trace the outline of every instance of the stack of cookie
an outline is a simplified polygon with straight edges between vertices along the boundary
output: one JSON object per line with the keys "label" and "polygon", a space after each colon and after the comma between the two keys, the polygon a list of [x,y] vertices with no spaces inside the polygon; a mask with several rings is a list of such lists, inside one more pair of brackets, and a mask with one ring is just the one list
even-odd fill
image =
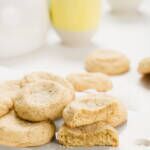
{"label": "stack of cookie", "polygon": [[20,81],[8,81],[0,85],[0,144],[10,146],[20,147],[37,146],[45,144],[51,141],[51,140],[54,135],[55,131],[55,127],[52,121],[60,117],[65,106],[69,103],[74,99],[74,91],[71,84],[66,80],[60,77],[55,75],[42,72],[37,72],[26,76]]}
{"label": "stack of cookie", "polygon": [[127,114],[126,110],[122,104],[115,98],[106,94],[88,94],[88,95],[78,98],[74,101],[67,105],[63,112],[63,117],[65,124],[61,127],[56,136],[57,140],[62,144],[66,146],[93,146],[97,145],[104,146],[118,146],[119,142],[118,134],[115,128],[123,123],[127,120]]}
{"label": "stack of cookie", "polygon": [[125,108],[121,102],[114,97],[108,95],[100,92],[105,92],[112,89],[112,82],[106,74],[100,73],[90,73],[87,72],[83,73],[77,73],[68,75],[67,78],[73,86],[76,91],[81,92],[86,91],[84,90],[94,89],[99,92],[95,94],[88,94],[75,99],[74,101],[67,105],[63,112],[64,125],[60,128],[56,135],[57,140],[62,144],[66,146],[93,146],[97,145],[104,146],[118,146],[119,142],[118,134],[115,128],[123,123],[127,120],[127,112]]}

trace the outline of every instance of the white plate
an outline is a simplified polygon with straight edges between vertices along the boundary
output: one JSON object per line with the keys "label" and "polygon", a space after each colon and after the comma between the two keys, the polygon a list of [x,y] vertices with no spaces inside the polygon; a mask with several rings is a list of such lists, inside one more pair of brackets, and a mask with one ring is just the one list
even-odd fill
{"label": "white plate", "polygon": [[[41,147],[29,148],[9,148],[1,146],[0,149],[1,150],[63,150],[61,149],[70,150],[150,150],[150,121],[148,121],[147,116],[148,118],[148,114],[143,113],[139,113],[131,111],[130,110],[128,117],[128,122],[119,128],[118,128],[120,139],[120,145],[118,148],[104,147],[99,146],[97,147],[93,147],[85,148],[81,147],[75,148],[66,148],[60,145],[55,141],[54,141],[51,143]],[[61,121],[57,121],[56,123],[57,127],[63,122]]]}

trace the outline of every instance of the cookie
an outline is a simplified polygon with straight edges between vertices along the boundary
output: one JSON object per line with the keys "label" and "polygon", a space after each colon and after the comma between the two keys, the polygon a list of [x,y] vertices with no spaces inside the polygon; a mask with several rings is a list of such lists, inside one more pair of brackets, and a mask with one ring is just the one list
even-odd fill
{"label": "cookie", "polygon": [[67,146],[113,146],[115,147],[119,145],[119,140],[117,131],[112,127],[109,125],[104,124],[100,122],[97,123],[85,126],[75,128],[71,128],[65,125],[64,125],[61,127],[56,135],[56,139],[58,140],[60,144]]}
{"label": "cookie", "polygon": [[18,116],[23,119],[30,121],[41,121],[49,119],[54,120],[60,116],[64,108],[68,103],[68,94],[66,88],[55,82],[51,81],[40,81],[38,82],[34,82],[26,85],[22,90],[23,92],[22,97],[14,101],[14,108]]}
{"label": "cookie", "polygon": [[104,94],[90,94],[79,98],[67,105],[63,112],[63,118],[66,125],[73,128],[81,126],[95,123],[100,121],[107,122],[109,117],[113,116],[113,114],[117,108],[118,107],[118,103],[117,99],[108,95]]}
{"label": "cookie", "polygon": [[0,117],[8,113],[13,107],[13,101],[20,96],[20,86],[19,81],[7,81],[0,84]]}
{"label": "cookie", "polygon": [[71,74],[67,76],[68,81],[70,81],[70,84],[71,82],[75,90],[80,92],[86,90],[90,89],[94,89],[98,91],[103,91],[101,92],[107,91],[111,89],[112,89],[112,83],[107,75],[106,75],[102,73],[79,73],[75,74]]}
{"label": "cookie", "polygon": [[101,72],[110,75],[116,75],[124,73],[128,71],[130,67],[129,65],[130,65],[128,58],[123,54],[119,52],[107,50],[97,50],[88,55],[85,62],[85,67],[88,72]]}
{"label": "cookie", "polygon": [[69,99],[68,103],[69,102],[74,99],[75,95],[75,93],[73,89],[73,86],[65,79],[59,76],[55,75],[51,73],[43,72],[34,72],[25,76],[24,77],[21,81],[21,85],[24,86],[29,83],[31,83],[42,80],[51,81],[59,83],[60,85],[65,87],[68,92],[67,91],[68,95],[68,101]]}
{"label": "cookie", "polygon": [[150,74],[150,57],[148,57],[143,59],[142,59],[140,63],[139,64],[138,69],[139,73],[144,74]]}
{"label": "cookie", "polygon": [[19,119],[14,112],[15,111],[11,111],[11,112],[1,118],[0,119],[0,144],[2,145],[16,147],[22,147],[39,146],[45,144],[50,142],[50,141],[54,135],[55,128],[53,124],[49,121],[46,121],[37,123],[33,123]]}

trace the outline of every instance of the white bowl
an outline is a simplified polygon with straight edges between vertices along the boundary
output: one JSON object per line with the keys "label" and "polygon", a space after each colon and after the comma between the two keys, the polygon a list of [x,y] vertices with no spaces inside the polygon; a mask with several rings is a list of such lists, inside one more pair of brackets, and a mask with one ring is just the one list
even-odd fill
{"label": "white bowl", "polygon": [[133,12],[137,10],[140,5],[142,0],[108,0],[109,4],[111,7],[112,11],[123,12]]}
{"label": "white bowl", "polygon": [[91,40],[96,31],[92,30],[94,31],[80,32],[70,32],[56,29],[56,30],[58,34],[62,40],[63,44],[64,44],[71,47],[84,47],[90,44],[91,42]]}

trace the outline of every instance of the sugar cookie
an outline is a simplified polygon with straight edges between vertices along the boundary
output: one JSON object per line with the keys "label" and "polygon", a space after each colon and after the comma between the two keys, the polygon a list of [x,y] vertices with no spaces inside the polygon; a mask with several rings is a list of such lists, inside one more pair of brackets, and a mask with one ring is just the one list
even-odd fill
{"label": "sugar cookie", "polygon": [[19,119],[12,110],[10,113],[0,118],[0,144],[2,145],[16,147],[22,147],[39,146],[45,144],[50,142],[50,141],[54,135],[54,131],[55,129],[54,124],[50,123],[50,121],[46,121],[37,123],[33,123]]}
{"label": "sugar cookie", "polygon": [[119,144],[119,139],[117,131],[112,127],[110,125],[106,125],[102,123],[98,122],[100,123],[97,123],[85,126],[75,128],[71,128],[65,125],[64,125],[61,127],[56,135],[56,139],[58,140],[60,144],[67,146],[118,146]]}
{"label": "sugar cookie", "polygon": [[118,106],[118,102],[115,98],[105,94],[91,94],[84,96],[72,102],[64,109],[63,114],[64,121],[66,125],[73,128],[73,127],[77,127],[94,123],[100,121],[107,122],[109,117],[111,117],[117,108]]}
{"label": "sugar cookie", "polygon": [[116,75],[124,73],[128,71],[129,69],[129,63],[130,65],[128,58],[123,54],[119,52],[107,50],[97,50],[88,55],[85,62],[85,66],[87,71],[92,72],[102,72],[109,75]]}
{"label": "sugar cookie", "polygon": [[14,108],[18,116],[23,119],[30,121],[41,121],[49,119],[54,120],[59,117],[62,112],[64,108],[68,103],[68,94],[66,88],[55,82],[49,81],[41,81],[37,82],[34,82],[26,85],[22,90],[23,90],[23,94],[22,97],[14,101]]}
{"label": "sugar cookie", "polygon": [[21,81],[21,85],[23,86],[29,83],[31,83],[42,80],[51,81],[59,83],[60,85],[65,87],[68,92],[67,91],[68,95],[68,101],[69,99],[68,103],[69,102],[74,99],[75,95],[75,93],[71,84],[65,79],[59,76],[55,75],[51,73],[43,72],[34,72],[25,76],[24,77]]}
{"label": "sugar cookie", "polygon": [[107,75],[106,75],[102,73],[78,73],[76,74],[71,74],[67,76],[67,78],[73,86],[76,91],[82,91],[90,89],[94,89],[98,91],[107,91],[111,89],[112,87],[112,83]]}

